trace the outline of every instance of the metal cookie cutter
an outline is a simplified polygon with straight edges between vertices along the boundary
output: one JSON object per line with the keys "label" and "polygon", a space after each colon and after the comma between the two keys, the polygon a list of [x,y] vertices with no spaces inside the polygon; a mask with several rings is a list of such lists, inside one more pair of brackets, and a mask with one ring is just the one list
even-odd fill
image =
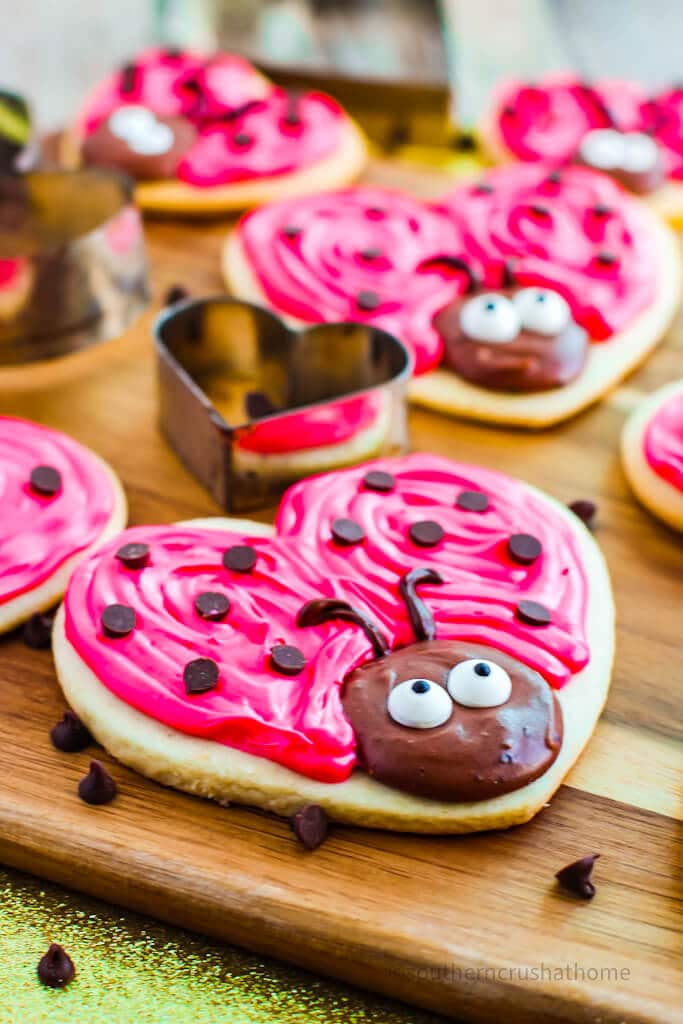
{"label": "metal cookie cutter", "polygon": [[321,324],[296,332],[266,309],[227,297],[178,302],[160,314],[154,330],[159,372],[161,429],[184,463],[227,511],[242,512],[275,502],[282,489],[298,478],[403,449],[407,442],[405,387],[412,368],[409,352],[395,337],[370,325],[355,323]]}
{"label": "metal cookie cutter", "polygon": [[133,204],[131,182],[115,172],[88,169],[76,171],[37,171],[33,173],[0,177],[0,368],[56,358],[120,335],[147,305],[147,270],[141,217]]}

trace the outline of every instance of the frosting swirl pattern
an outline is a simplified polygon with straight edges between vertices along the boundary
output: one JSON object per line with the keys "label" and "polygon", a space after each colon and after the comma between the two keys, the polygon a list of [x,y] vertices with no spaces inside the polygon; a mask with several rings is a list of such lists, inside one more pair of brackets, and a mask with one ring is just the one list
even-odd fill
{"label": "frosting swirl pattern", "polygon": [[679,491],[683,492],[683,384],[680,389],[668,398],[657,410],[647,426],[643,439],[645,456],[649,465],[656,474]]}

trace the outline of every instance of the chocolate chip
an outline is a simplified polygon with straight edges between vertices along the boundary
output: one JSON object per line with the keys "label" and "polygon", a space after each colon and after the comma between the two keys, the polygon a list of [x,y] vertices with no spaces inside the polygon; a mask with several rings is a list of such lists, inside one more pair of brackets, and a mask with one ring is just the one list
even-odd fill
{"label": "chocolate chip", "polygon": [[31,472],[30,479],[30,486],[35,492],[44,496],[52,496],[58,492],[62,485],[62,480],[61,475],[58,470],[53,467],[44,465],[36,466]]}
{"label": "chocolate chip", "polygon": [[356,303],[358,308],[365,311],[371,311],[377,308],[381,301],[379,296],[376,292],[369,290],[361,290],[356,297]]}
{"label": "chocolate chip", "polygon": [[183,49],[179,47],[167,47],[164,51],[165,57],[171,60],[176,60],[182,57],[184,53]]}
{"label": "chocolate chip", "polygon": [[250,145],[252,141],[252,137],[249,133],[243,132],[237,132],[232,138],[233,144],[241,148]]}
{"label": "chocolate chip", "polygon": [[75,712],[67,710],[60,721],[54,725],[50,732],[50,739],[55,748],[63,752],[73,753],[82,751],[93,742],[93,738],[89,731]]}
{"label": "chocolate chip", "polygon": [[163,302],[165,306],[173,305],[186,300],[190,297],[189,291],[183,286],[178,284],[174,284],[167,289],[164,296]]}
{"label": "chocolate chip", "polygon": [[517,604],[516,613],[518,619],[526,624],[534,626],[547,626],[552,620],[552,614],[545,606],[538,602],[531,600],[524,599]]}
{"label": "chocolate chip", "polygon": [[304,655],[297,647],[285,644],[278,644],[273,647],[271,651],[270,659],[272,667],[281,674],[293,676],[299,674],[305,666],[306,662]]}
{"label": "chocolate chip", "polygon": [[364,540],[365,535],[362,526],[353,520],[348,518],[337,518],[332,522],[331,527],[332,537],[336,543],[345,546],[349,546],[359,543]]}
{"label": "chocolate chip", "polygon": [[247,415],[250,420],[254,420],[269,416],[279,411],[278,406],[274,404],[265,392],[255,390],[247,392],[245,396],[245,407]]}
{"label": "chocolate chip", "polygon": [[612,208],[605,204],[599,203],[593,206],[592,211],[593,214],[598,217],[606,217],[612,214]]}
{"label": "chocolate chip", "polygon": [[466,511],[483,512],[488,509],[489,501],[487,495],[482,492],[471,490],[467,490],[460,493],[456,499],[456,503],[458,507]]}
{"label": "chocolate chip", "polygon": [[596,259],[599,264],[606,266],[612,266],[618,262],[618,257],[613,253],[607,250],[603,250],[597,253]]}
{"label": "chocolate chip", "polygon": [[459,152],[466,152],[470,153],[477,151],[477,144],[476,139],[473,133],[468,131],[460,131],[454,138],[451,144],[453,149]]}
{"label": "chocolate chip", "polygon": [[562,183],[562,176],[559,171],[555,170],[548,175],[546,181],[549,183],[554,185]]}
{"label": "chocolate chip", "polygon": [[51,646],[51,641],[52,627],[54,619],[54,612],[47,613],[35,613],[24,625],[22,632],[22,638],[25,645],[31,649],[40,650],[49,649]]}
{"label": "chocolate chip", "polygon": [[367,472],[363,479],[363,483],[366,488],[375,491],[386,493],[393,490],[396,482],[394,476],[387,472],[376,470]]}
{"label": "chocolate chip", "polygon": [[478,194],[490,194],[494,192],[493,186],[485,182],[480,182],[474,185],[473,191]]}
{"label": "chocolate chip", "polygon": [[48,950],[40,960],[37,967],[38,980],[44,985],[51,988],[63,988],[71,982],[76,974],[73,962],[62,946],[56,943],[51,943]]}
{"label": "chocolate chip", "polygon": [[111,638],[121,638],[130,634],[136,625],[136,614],[133,608],[122,604],[111,604],[104,609],[101,615],[101,624],[105,635]]}
{"label": "chocolate chip", "polygon": [[223,563],[225,567],[235,572],[246,573],[250,573],[256,564],[257,554],[255,549],[249,545],[234,545],[225,551],[223,558]]}
{"label": "chocolate chip", "polygon": [[187,663],[183,671],[183,677],[186,693],[190,695],[202,694],[216,688],[219,676],[219,671],[217,663],[209,658],[198,658]]}
{"label": "chocolate chip", "polygon": [[542,544],[533,536],[528,534],[520,533],[511,535],[508,541],[507,547],[509,556],[515,561],[521,564],[528,565],[532,564],[539,556],[542,550]]}
{"label": "chocolate chip", "polygon": [[81,779],[78,788],[78,795],[84,802],[94,805],[102,805],[110,802],[116,797],[117,789],[114,780],[99,760],[91,760],[88,774]]}
{"label": "chocolate chip", "polygon": [[117,550],[115,556],[126,568],[135,570],[143,567],[148,564],[149,556],[149,545],[139,542],[131,542],[124,545]]}
{"label": "chocolate chip", "polygon": [[366,208],[366,214],[369,219],[378,220],[383,218],[385,214],[385,209],[381,207],[375,206]]}
{"label": "chocolate chip", "polygon": [[583,521],[586,526],[591,526],[597,511],[597,507],[595,503],[589,500],[579,499],[569,504],[569,508],[577,517]]}
{"label": "chocolate chip", "polygon": [[549,216],[549,211],[546,207],[539,204],[531,204],[529,208],[532,213],[536,216],[544,218]]}
{"label": "chocolate chip", "polygon": [[509,103],[508,105],[504,106],[502,112],[504,116],[509,117],[514,116],[516,112],[515,107]]}
{"label": "chocolate chip", "polygon": [[583,857],[571,863],[558,871],[555,876],[561,886],[568,891],[585,899],[592,899],[596,891],[595,885],[590,878],[595,861],[599,858],[600,854],[591,854]]}
{"label": "chocolate chip", "polygon": [[412,524],[409,529],[409,534],[412,541],[417,545],[423,547],[432,547],[439,543],[444,537],[444,530],[438,523],[428,520],[424,520]]}
{"label": "chocolate chip", "polygon": [[359,251],[359,255],[363,260],[369,262],[380,258],[383,254],[383,249],[376,247],[378,248],[367,248]]}
{"label": "chocolate chip", "polygon": [[302,233],[302,228],[296,225],[287,225],[283,227],[281,232],[283,236],[292,239],[299,237]]}
{"label": "chocolate chip", "polygon": [[319,847],[327,837],[329,825],[326,813],[318,804],[308,804],[295,813],[290,820],[292,831],[301,844],[308,850],[313,850]]}
{"label": "chocolate chip", "polygon": [[123,66],[120,73],[120,91],[124,96],[134,92],[137,86],[139,69],[137,65],[131,62]]}
{"label": "chocolate chip", "polygon": [[197,612],[203,619],[211,621],[218,621],[222,620],[230,609],[230,601],[225,594],[218,592],[203,592],[195,598],[194,605]]}

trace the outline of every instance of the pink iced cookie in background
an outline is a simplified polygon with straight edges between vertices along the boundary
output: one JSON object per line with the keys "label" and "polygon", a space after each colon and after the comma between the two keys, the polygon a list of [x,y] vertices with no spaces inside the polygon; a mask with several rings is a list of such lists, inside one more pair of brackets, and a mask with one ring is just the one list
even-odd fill
{"label": "pink iced cookie in background", "polygon": [[179,212],[208,213],[254,205],[269,199],[319,187],[335,187],[353,178],[365,161],[365,145],[354,123],[331,97],[315,92],[288,93],[276,87],[243,58],[230,54],[200,55],[192,51],[154,49],[147,51],[99,84],[86,100],[65,140],[64,153],[67,163],[82,161],[123,169],[139,182],[136,195],[142,208]]}
{"label": "pink iced cookie in background", "polygon": [[93,453],[66,435],[31,422],[0,416],[0,632],[10,629],[37,611],[51,606],[62,594],[70,573],[78,560],[83,557],[99,542],[118,530],[125,523],[126,507],[122,490],[112,471]]}
{"label": "pink iced cookie in background", "polygon": [[[74,574],[56,627],[55,654],[59,677],[68,699],[102,743],[126,763],[169,784],[221,800],[235,799],[287,814],[311,797],[343,820],[433,831],[465,831],[527,819],[556,787],[590,733],[608,686],[612,647],[610,587],[594,542],[574,515],[536,491],[501,474],[427,455],[383,460],[305,480],[284,495],[275,530],[241,519],[130,529],[99,550]],[[436,724],[435,739],[446,729],[463,729],[462,755],[446,801],[432,801],[410,777],[379,786],[366,759],[362,721],[352,727],[357,701],[371,702],[393,657],[420,659],[431,625],[438,656],[466,665],[447,693],[444,680],[433,694],[446,715]],[[477,739],[476,712],[472,711],[468,655],[486,662],[486,717],[515,752],[498,763],[500,751]],[[403,747],[416,723],[403,726],[401,709],[389,711],[387,741]],[[460,793],[482,793],[475,817]]]}
{"label": "pink iced cookie in background", "polygon": [[639,404],[626,422],[622,435],[622,460],[627,477],[636,495],[649,510],[676,529],[683,529],[683,381],[676,381],[655,392]]}

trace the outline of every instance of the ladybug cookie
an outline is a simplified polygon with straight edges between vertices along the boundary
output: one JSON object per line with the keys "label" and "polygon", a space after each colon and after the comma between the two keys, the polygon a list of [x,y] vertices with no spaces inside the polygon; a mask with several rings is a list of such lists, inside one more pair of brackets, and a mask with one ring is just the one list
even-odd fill
{"label": "ladybug cookie", "polygon": [[274,528],[239,520],[209,520],[171,526],[141,526],[123,532],[80,565],[71,582],[54,628],[53,647],[59,678],[67,699],[99,741],[126,764],[164,783],[224,802],[237,801],[287,815],[313,801],[339,821],[411,831],[462,832],[505,827],[528,820],[548,801],[588,740],[607,695],[613,651],[613,607],[607,569],[594,541],[578,517],[546,495],[500,473],[418,453],[317,476],[296,485],[284,496]]}
{"label": "ladybug cookie", "polygon": [[481,136],[489,151],[500,161],[542,162],[562,166],[580,164],[610,175],[628,190],[643,197],[664,217],[677,224],[683,223],[683,86],[678,83],[652,94],[634,82],[607,80],[590,83],[574,75],[549,75],[536,82],[504,82],[496,92],[489,113],[480,127]]}
{"label": "ladybug cookie", "polygon": [[223,256],[224,275],[231,291],[239,297],[269,306],[293,323],[356,321],[372,323],[398,336],[412,350],[416,369],[409,393],[414,401],[441,411],[491,422],[536,428],[562,421],[601,397],[648,354],[669,324],[680,298],[680,260],[674,234],[644,205],[603,174],[576,165],[557,172],[538,165],[517,164],[495,170],[429,204],[393,190],[365,186],[273,204],[246,215],[228,237]]}
{"label": "ladybug cookie", "polygon": [[651,512],[675,529],[683,531],[683,379],[659,389],[639,404],[627,420],[622,433],[621,448],[623,466],[629,482],[636,495]]}
{"label": "ladybug cookie", "polygon": [[367,147],[355,123],[330,96],[316,92],[288,92],[275,86],[242,57],[223,53],[208,56],[176,49],[150,49],[102,81],[87,98],[64,140],[63,159],[69,165],[85,164],[118,168],[137,181],[136,198],[142,209],[174,214],[207,214],[246,208],[270,200],[322,188],[334,188],[353,180],[365,163]]}

